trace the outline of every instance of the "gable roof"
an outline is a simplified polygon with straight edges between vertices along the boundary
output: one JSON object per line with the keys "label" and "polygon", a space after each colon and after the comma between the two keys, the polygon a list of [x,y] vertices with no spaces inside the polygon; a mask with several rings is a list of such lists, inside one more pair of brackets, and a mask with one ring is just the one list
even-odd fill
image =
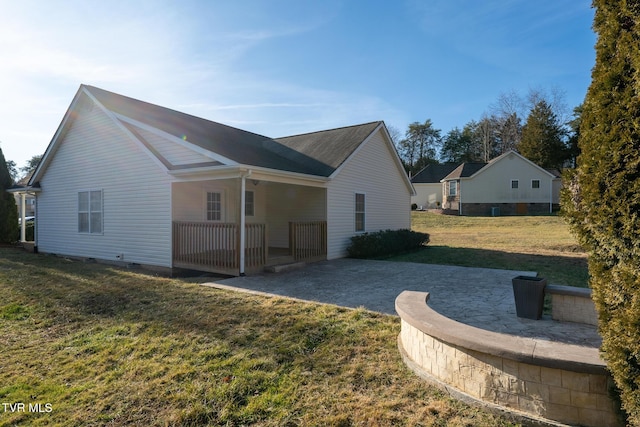
{"label": "gable roof", "polygon": [[[304,154],[288,148],[268,137],[197,117],[177,111],[106,91],[92,86],[82,86],[109,111],[155,128],[240,164],[328,177],[334,169]],[[130,130],[130,125],[125,124]]]}
{"label": "gable roof", "polygon": [[456,163],[447,163],[443,164],[429,164],[417,173],[411,180],[412,184],[429,183],[438,183],[455,169],[459,165]]}
{"label": "gable roof", "polygon": [[304,154],[335,169],[339,168],[346,159],[357,149],[359,145],[371,135],[383,122],[377,121],[358,125],[345,127],[279,138],[276,139],[277,142],[289,148]]}
{"label": "gable roof", "polygon": [[[146,148],[150,156],[169,171],[196,172],[206,169],[226,166],[239,167],[255,167],[288,173],[292,172],[324,180],[330,179],[370,138],[375,132],[380,131],[393,153],[395,164],[412,194],[413,189],[386,129],[384,123],[380,121],[275,139],[208,120],[87,85],[80,86],[29,183],[32,187],[36,185],[51,161],[66,133],[79,113],[97,106],[134,140]],[[151,142],[145,139],[149,131],[167,142],[178,144],[197,153],[198,162],[192,163],[171,164]]]}
{"label": "gable roof", "polygon": [[464,163],[459,166],[448,175],[441,180],[443,181],[464,178],[470,178],[486,170],[509,156],[514,156],[538,169],[543,173],[547,174],[554,179],[559,177],[560,175],[558,171],[551,169],[544,169],[515,151],[510,150],[489,161],[489,163]]}
{"label": "gable roof", "polygon": [[443,178],[443,180],[449,180],[470,177],[485,167],[489,163],[480,163],[470,162],[468,163],[463,163],[453,170],[453,171]]}

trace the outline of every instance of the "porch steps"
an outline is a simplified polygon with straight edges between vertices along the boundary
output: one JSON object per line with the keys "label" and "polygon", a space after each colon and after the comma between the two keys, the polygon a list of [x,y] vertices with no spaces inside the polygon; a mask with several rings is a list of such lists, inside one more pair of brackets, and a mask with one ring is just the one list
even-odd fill
{"label": "porch steps", "polygon": [[264,271],[272,273],[279,273],[293,270],[302,268],[307,264],[304,262],[290,262],[292,263],[278,264],[265,266]]}

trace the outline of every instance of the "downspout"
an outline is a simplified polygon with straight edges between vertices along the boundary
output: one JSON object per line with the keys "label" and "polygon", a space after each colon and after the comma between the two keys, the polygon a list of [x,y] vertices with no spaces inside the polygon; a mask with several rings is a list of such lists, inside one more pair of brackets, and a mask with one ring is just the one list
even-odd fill
{"label": "downspout", "polygon": [[253,171],[249,170],[241,175],[240,214],[240,235],[239,250],[240,254],[239,271],[240,276],[245,276],[245,257],[246,235],[246,231],[245,206],[246,198],[245,194],[246,190],[246,178],[251,176],[252,172]]}

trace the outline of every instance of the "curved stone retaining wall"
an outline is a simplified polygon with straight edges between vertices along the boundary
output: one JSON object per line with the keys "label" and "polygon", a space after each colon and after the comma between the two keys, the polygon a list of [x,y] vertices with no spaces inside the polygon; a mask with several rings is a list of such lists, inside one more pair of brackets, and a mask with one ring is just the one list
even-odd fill
{"label": "curved stone retaining wall", "polygon": [[401,319],[401,332],[398,339],[399,348],[405,362],[417,374],[464,400],[479,402],[491,408],[512,413],[528,423],[546,425],[621,426],[625,423],[618,418],[616,407],[608,395],[612,382],[598,353],[598,349],[496,333],[462,324],[440,315],[426,305],[429,293],[405,291],[396,298],[396,309]]}

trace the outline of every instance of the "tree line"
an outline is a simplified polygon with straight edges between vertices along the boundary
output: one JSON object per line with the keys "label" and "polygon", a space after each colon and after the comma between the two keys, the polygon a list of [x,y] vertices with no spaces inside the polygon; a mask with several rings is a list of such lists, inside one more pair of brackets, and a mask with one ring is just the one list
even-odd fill
{"label": "tree line", "polygon": [[568,113],[563,94],[559,91],[530,90],[526,96],[522,96],[514,91],[500,95],[497,100],[479,120],[471,120],[461,128],[456,127],[443,135],[441,130],[436,128],[430,119],[426,119],[424,123],[416,122],[409,124],[404,134],[394,127],[389,127],[390,134],[406,170],[410,175],[414,175],[430,163],[440,163],[487,162],[510,150],[515,151],[542,167],[561,169],[567,166],[573,167],[579,152],[577,143],[582,109],[581,105],[574,108],[572,114]]}

